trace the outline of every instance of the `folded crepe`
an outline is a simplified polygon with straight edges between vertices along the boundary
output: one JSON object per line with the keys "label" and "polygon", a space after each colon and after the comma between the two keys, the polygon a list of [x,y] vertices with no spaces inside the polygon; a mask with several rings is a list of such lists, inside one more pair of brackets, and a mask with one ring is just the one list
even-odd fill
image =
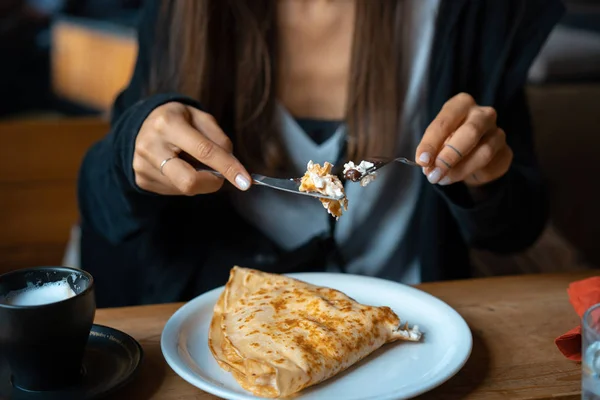
{"label": "folded crepe", "polygon": [[209,346],[220,367],[231,373],[242,387],[257,396],[270,398],[285,397],[330,378],[354,364],[385,344],[397,340],[418,341],[422,337],[417,327],[400,326],[400,318],[389,308],[362,305],[337,290],[313,285],[281,275],[271,274],[235,266],[231,271],[229,280],[215,306],[209,334]]}

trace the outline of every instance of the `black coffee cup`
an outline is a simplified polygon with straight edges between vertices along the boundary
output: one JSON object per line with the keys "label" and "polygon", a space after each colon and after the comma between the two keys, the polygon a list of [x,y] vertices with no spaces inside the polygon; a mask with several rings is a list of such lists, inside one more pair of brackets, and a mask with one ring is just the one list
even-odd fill
{"label": "black coffee cup", "polygon": [[[93,277],[88,273],[78,269],[63,267],[40,267],[14,271],[0,276],[0,352],[5,358],[11,369],[13,386],[18,389],[28,391],[50,391],[64,389],[77,384],[81,376],[83,356],[95,315],[96,308]],[[41,294],[34,302],[24,301],[25,297],[21,296],[21,302],[17,301],[18,294],[25,290],[30,294],[39,289],[46,284],[62,285],[61,289],[67,290],[65,283],[70,289],[71,298],[66,294],[61,300],[40,304]]]}

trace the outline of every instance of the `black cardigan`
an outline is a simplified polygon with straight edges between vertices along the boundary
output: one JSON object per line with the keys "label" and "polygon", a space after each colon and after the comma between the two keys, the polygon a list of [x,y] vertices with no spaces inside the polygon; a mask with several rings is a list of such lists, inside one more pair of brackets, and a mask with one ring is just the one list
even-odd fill
{"label": "black cardigan", "polygon": [[[197,101],[172,93],[143,97],[143,88],[148,79],[150,58],[159,1],[150,0],[146,8],[139,28],[139,54],[133,77],[128,87],[116,100],[113,111],[111,132],[89,150],[81,167],[78,192],[82,231],[81,254],[82,267],[92,273],[96,279],[98,305],[102,307],[180,301],[226,282],[229,268],[236,264],[276,272],[321,270],[333,244],[329,237],[318,237],[292,253],[285,253],[256,229],[246,224],[235,212],[222,192],[190,198],[159,196],[145,192],[136,186],[132,166],[133,150],[136,136],[143,121],[154,108],[169,101],[178,101],[201,108]],[[473,205],[462,184],[443,187],[429,184],[423,176],[418,210],[414,215],[420,227],[412,238],[419,251],[423,281],[467,278],[470,272],[468,248],[472,247],[502,253],[521,251],[538,239],[547,219],[547,206],[542,179],[534,155],[532,131],[524,89],[529,67],[548,35],[563,14],[563,6],[559,0],[441,0],[432,53],[428,93],[427,124],[435,117],[445,101],[458,92],[469,92],[480,104],[494,106],[498,112],[498,123],[507,133],[507,140],[514,153],[514,161],[508,173],[489,187],[490,195],[484,202]]]}

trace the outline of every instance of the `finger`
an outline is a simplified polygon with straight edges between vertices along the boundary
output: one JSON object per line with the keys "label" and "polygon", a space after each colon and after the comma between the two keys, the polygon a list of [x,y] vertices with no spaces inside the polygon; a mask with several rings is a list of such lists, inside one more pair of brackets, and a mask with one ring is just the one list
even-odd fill
{"label": "finger", "polygon": [[146,176],[146,175],[141,174],[136,176],[136,184],[142,189],[149,192],[164,195],[181,195],[180,191],[171,184],[169,180],[168,184],[163,183],[165,182],[155,180],[153,177]]}
{"label": "finger", "polygon": [[[136,154],[134,155],[133,166],[135,173],[136,184],[141,188],[145,190],[160,194],[165,194],[169,195],[180,194],[179,190],[174,187],[169,178],[161,173],[159,169],[155,165],[159,163],[150,163],[147,159]],[[163,153],[168,155],[168,150]]]}
{"label": "finger", "polygon": [[170,186],[170,183],[168,179],[157,171],[155,166],[137,152],[135,152],[133,160],[133,168],[135,176],[136,183],[140,188],[145,189],[144,185],[139,181],[148,182],[162,182],[162,184]]}
{"label": "finger", "polygon": [[165,132],[169,141],[202,163],[210,167],[223,174],[226,179],[241,190],[245,190],[249,189],[251,180],[249,174],[237,159],[230,153],[211,140],[206,136],[191,126],[188,122],[183,119],[179,119],[172,122],[169,132]]}
{"label": "finger", "polygon": [[439,181],[439,185],[447,185],[453,183],[462,181],[470,177],[473,173],[485,169],[494,162],[499,152],[508,147],[506,143],[504,130],[497,128],[484,136],[474,150],[455,167],[451,169],[447,175],[443,179]]}
{"label": "finger", "polygon": [[462,160],[470,155],[471,151],[477,147],[482,137],[486,132],[490,132],[495,128],[496,120],[496,114],[493,108],[489,107],[473,107],[469,113],[467,118],[461,126],[455,131],[444,145],[436,158],[435,164],[435,168],[428,176],[431,183],[436,183],[445,177],[453,167],[456,167]]}
{"label": "finger", "polygon": [[192,107],[188,107],[192,123],[194,127],[208,138],[226,151],[232,154],[233,148],[232,143],[228,136],[224,133],[213,116],[209,114]]}
{"label": "finger", "polygon": [[[185,161],[178,158],[169,144],[155,140],[146,140],[137,142],[136,150],[139,154],[139,157],[134,156],[134,163],[133,167],[136,175],[143,175],[146,177],[151,177],[157,182],[162,182],[167,186],[171,186],[180,194],[194,196],[192,195],[212,193],[220,189],[223,183],[222,179],[206,172],[200,173],[194,169],[194,167]],[[202,134],[196,132],[197,136]]]}
{"label": "finger", "polygon": [[506,146],[499,151],[494,159],[484,168],[474,172],[465,178],[464,183],[473,187],[477,187],[494,181],[505,175],[513,161],[513,152],[509,146]]}
{"label": "finger", "polygon": [[416,150],[416,159],[419,164],[423,166],[428,166],[432,164],[440,149],[448,138],[460,125],[464,121],[468,114],[470,109],[476,104],[471,96],[462,92],[450,99],[442,108],[440,112],[427,128],[421,141]]}
{"label": "finger", "polygon": [[204,194],[213,193],[219,190],[223,184],[223,179],[219,178],[208,172],[201,172],[197,171],[188,163],[178,158],[172,158],[163,165],[162,172],[169,180],[172,185],[183,195],[192,196],[200,194]]}

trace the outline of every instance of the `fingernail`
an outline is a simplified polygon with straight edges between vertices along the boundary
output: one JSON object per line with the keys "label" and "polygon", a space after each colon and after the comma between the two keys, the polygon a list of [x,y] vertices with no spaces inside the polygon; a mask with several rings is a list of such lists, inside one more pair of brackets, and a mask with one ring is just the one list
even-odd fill
{"label": "fingernail", "polygon": [[423,152],[419,157],[419,161],[426,164],[429,164],[431,157],[429,153],[427,152]]}
{"label": "fingernail", "polygon": [[237,185],[240,189],[245,191],[246,190],[250,187],[250,183],[246,177],[241,174],[238,174],[235,179],[235,181]]}
{"label": "fingernail", "polygon": [[441,179],[441,175],[442,175],[441,169],[436,167],[428,176],[428,179],[430,183],[435,184]]}
{"label": "fingernail", "polygon": [[427,170],[427,167],[422,167],[422,171],[424,175],[427,175],[427,171],[426,173]]}
{"label": "fingernail", "polygon": [[449,185],[451,183],[451,179],[447,176],[440,180],[438,184],[442,186]]}

